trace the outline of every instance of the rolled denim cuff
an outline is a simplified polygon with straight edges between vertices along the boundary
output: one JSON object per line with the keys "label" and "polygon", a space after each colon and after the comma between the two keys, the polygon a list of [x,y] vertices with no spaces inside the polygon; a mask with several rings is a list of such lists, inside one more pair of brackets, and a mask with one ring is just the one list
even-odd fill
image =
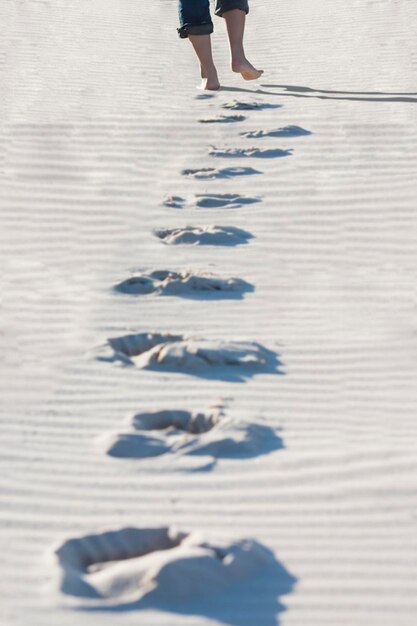
{"label": "rolled denim cuff", "polygon": [[217,0],[215,12],[216,15],[221,17],[225,12],[236,9],[239,9],[243,11],[247,14],[249,13],[249,5],[248,0]]}
{"label": "rolled denim cuff", "polygon": [[213,30],[213,25],[210,21],[210,23],[195,25],[187,24],[177,29],[180,38],[184,39],[191,35],[203,35],[212,34],[214,29]]}

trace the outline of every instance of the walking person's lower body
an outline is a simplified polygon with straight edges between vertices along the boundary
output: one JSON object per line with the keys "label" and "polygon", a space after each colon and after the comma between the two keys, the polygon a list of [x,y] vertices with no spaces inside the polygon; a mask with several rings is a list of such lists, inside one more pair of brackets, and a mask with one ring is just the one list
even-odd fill
{"label": "walking person's lower body", "polygon": [[[178,31],[181,38],[189,38],[192,44],[200,63],[202,80],[201,89],[215,90],[220,87],[216,69],[213,59],[210,36],[213,31],[213,24],[210,12],[209,0],[179,0],[179,7],[180,27]],[[246,57],[243,44],[246,16],[249,11],[248,0],[216,0],[215,14],[225,19],[229,41],[231,56],[231,66],[233,71],[241,74],[245,80],[252,80],[260,77],[263,72],[254,68]]]}

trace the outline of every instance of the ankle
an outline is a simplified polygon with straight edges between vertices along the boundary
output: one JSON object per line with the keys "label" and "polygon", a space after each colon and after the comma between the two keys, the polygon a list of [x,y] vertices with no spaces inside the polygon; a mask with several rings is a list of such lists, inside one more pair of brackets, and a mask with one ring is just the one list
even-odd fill
{"label": "ankle", "polygon": [[233,56],[231,60],[231,64],[232,70],[237,71],[239,71],[240,68],[248,63],[247,59],[243,56]]}
{"label": "ankle", "polygon": [[207,66],[201,67],[206,77],[216,77],[217,75],[217,70],[215,66],[213,65],[211,65]]}

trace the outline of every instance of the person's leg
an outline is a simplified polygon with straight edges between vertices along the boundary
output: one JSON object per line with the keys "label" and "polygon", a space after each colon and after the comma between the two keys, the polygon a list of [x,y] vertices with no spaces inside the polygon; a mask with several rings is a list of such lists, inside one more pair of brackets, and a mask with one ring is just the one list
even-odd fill
{"label": "person's leg", "polygon": [[179,0],[179,14],[181,27],[177,30],[181,38],[189,38],[192,44],[200,63],[202,82],[200,88],[210,90],[216,90],[220,87],[216,70],[213,59],[211,45],[211,40],[210,36],[213,31],[213,26],[210,15],[209,0]]}
{"label": "person's leg", "polygon": [[245,54],[243,42],[246,18],[246,15],[249,11],[248,0],[217,0],[216,14],[224,18],[226,22],[231,55],[231,66],[233,71],[241,74],[245,80],[253,80],[259,78],[263,72],[262,70],[257,70],[247,59]]}
{"label": "person's leg", "polygon": [[200,63],[202,82],[200,88],[204,90],[218,90],[220,86],[216,68],[213,60],[210,35],[189,35],[189,39],[192,44]]}

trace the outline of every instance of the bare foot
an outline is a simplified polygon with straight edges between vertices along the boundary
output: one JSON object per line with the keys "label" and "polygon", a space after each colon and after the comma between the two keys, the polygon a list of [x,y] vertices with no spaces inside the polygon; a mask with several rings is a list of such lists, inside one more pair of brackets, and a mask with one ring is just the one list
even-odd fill
{"label": "bare foot", "polygon": [[204,90],[219,90],[220,86],[216,69],[214,67],[208,72],[200,64],[201,72],[201,76],[202,80],[199,89]]}
{"label": "bare foot", "polygon": [[263,74],[263,70],[258,70],[252,66],[250,62],[246,59],[236,61],[232,61],[232,71],[236,73],[240,73],[245,80],[254,80],[259,78]]}

